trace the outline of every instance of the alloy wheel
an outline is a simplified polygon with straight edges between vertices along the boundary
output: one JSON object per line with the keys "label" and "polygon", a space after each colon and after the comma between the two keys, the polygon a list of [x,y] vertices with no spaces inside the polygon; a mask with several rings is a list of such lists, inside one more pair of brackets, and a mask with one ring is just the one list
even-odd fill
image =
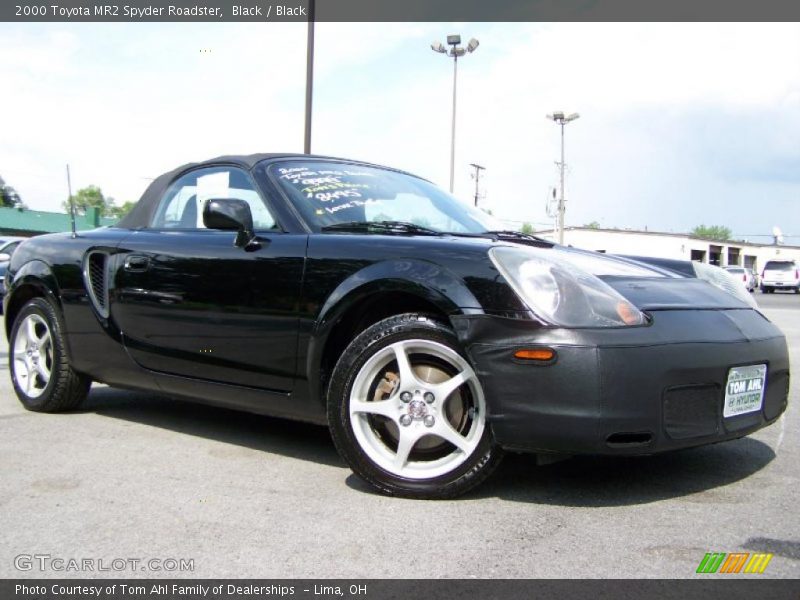
{"label": "alloy wheel", "polygon": [[410,479],[428,479],[450,473],[468,459],[479,445],[485,428],[485,400],[478,378],[465,358],[447,346],[430,340],[410,339],[388,345],[369,358],[359,371],[354,381],[349,398],[349,417],[353,432],[360,447],[375,464],[393,475]]}
{"label": "alloy wheel", "polygon": [[14,378],[18,387],[30,398],[37,398],[44,392],[50,380],[53,363],[53,343],[50,329],[44,318],[36,314],[28,314],[19,327],[12,347],[14,366]]}

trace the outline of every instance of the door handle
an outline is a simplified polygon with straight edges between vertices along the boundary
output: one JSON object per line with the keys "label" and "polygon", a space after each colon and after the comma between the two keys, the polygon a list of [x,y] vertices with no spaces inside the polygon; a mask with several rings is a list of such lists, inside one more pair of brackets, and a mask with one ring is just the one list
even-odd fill
{"label": "door handle", "polygon": [[142,272],[147,270],[150,264],[150,260],[148,257],[140,255],[131,255],[125,258],[124,269],[131,272]]}

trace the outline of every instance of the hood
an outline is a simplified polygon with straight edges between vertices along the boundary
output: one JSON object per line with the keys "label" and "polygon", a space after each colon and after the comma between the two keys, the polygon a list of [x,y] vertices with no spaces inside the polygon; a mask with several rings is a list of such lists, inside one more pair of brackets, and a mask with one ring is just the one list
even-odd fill
{"label": "hood", "polygon": [[686,310],[733,309],[752,309],[753,307],[729,293],[703,280],[696,278],[659,278],[655,279],[637,278],[600,277],[608,284],[641,310],[669,310],[682,309]]}
{"label": "hood", "polygon": [[686,262],[692,270],[692,275],[638,259],[626,258],[571,248],[558,247],[553,250],[567,261],[603,280],[641,310],[690,310],[753,309],[754,305],[750,297],[737,296],[738,286],[728,281],[728,274],[719,268]]}

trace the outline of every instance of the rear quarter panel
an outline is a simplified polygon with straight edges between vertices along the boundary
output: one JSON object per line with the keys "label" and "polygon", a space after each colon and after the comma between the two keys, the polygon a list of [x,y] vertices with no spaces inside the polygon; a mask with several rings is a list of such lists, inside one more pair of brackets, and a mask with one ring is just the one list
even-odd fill
{"label": "rear quarter panel", "polygon": [[121,385],[140,385],[139,374],[132,381],[131,362],[119,340],[107,323],[94,309],[89,301],[82,274],[84,255],[92,249],[104,249],[113,255],[119,242],[130,233],[126,230],[111,227],[81,233],[74,238],[67,234],[53,234],[36,237],[21,245],[12,257],[7,277],[6,314],[6,334],[10,333],[19,300],[27,296],[32,288],[59,308],[71,364],[78,371],[89,374],[94,380]]}

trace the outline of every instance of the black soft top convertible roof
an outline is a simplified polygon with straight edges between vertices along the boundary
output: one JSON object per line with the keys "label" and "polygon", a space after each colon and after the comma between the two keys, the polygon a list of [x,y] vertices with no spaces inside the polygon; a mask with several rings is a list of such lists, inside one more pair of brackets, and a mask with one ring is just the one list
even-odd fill
{"label": "black soft top convertible roof", "polygon": [[347,160],[328,156],[290,153],[260,153],[247,155],[226,155],[195,163],[188,163],[161,175],[152,181],[130,212],[117,223],[117,227],[129,229],[140,229],[148,226],[160,200],[170,183],[178,176],[187,171],[207,166],[226,165],[232,165],[240,167],[249,171],[257,164],[265,160],[284,158]]}

